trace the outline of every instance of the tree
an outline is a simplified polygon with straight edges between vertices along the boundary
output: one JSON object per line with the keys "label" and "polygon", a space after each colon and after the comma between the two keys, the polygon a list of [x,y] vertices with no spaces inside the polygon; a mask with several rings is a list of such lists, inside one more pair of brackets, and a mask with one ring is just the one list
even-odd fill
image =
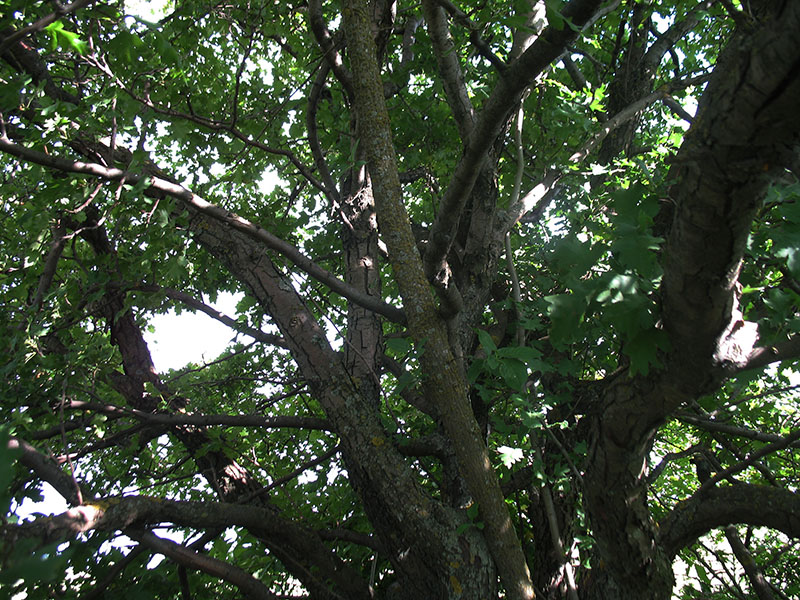
{"label": "tree", "polygon": [[[38,597],[100,598],[119,593],[181,598],[670,598],[679,556],[689,572],[679,591],[684,597],[785,597],[800,591],[795,544],[800,535],[794,370],[800,351],[800,110],[800,3],[784,0],[672,2],[576,0],[569,2],[364,2],[174,2],[158,23],[145,21],[120,2],[33,3],[2,0],[2,220],[3,435],[0,479],[5,482],[1,588]],[[162,374],[155,369],[143,334],[150,317],[172,309],[201,311],[231,327],[232,344],[217,360]],[[13,513],[22,498],[39,496],[42,482],[49,482],[73,507],[65,514],[20,522]],[[223,315],[210,305],[222,291],[238,294],[236,315]],[[104,543],[123,534],[130,540],[123,549]],[[153,553],[169,559],[146,569]]]}

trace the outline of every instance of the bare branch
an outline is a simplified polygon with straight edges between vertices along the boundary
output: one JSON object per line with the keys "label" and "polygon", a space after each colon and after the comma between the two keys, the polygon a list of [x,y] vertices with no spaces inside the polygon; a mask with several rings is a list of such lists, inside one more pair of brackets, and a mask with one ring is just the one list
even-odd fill
{"label": "bare branch", "polygon": [[268,334],[256,329],[248,327],[208,305],[187,293],[175,289],[152,285],[137,285],[126,289],[148,292],[162,292],[168,297],[178,301],[187,306],[200,311],[212,318],[238,332],[248,336],[262,343],[285,348],[287,343],[280,335]]}
{"label": "bare branch", "polygon": [[701,429],[722,433],[753,440],[771,443],[782,442],[785,438],[779,435],[763,433],[763,432],[735,426],[715,421],[711,419],[702,418],[692,415],[682,413],[675,416],[678,420],[695,426]]}
{"label": "bare branch", "polygon": [[329,191],[328,195],[330,200],[336,202],[340,201],[336,185],[331,175],[327,162],[320,146],[316,118],[318,106],[327,76],[330,71],[330,66],[328,62],[322,62],[313,80],[308,99],[308,107],[306,111],[306,124],[308,135],[308,139],[317,170]]}
{"label": "bare branch", "polygon": [[507,68],[507,64],[493,52],[481,35],[478,26],[461,10],[449,0],[436,0],[436,2],[448,12],[454,19],[458,23],[467,29],[470,33],[470,41],[476,48],[481,56],[486,59],[501,73]]}
{"label": "bare branch", "polygon": [[37,289],[31,302],[31,308],[34,313],[38,312],[42,305],[45,296],[49,290],[56,272],[57,266],[67,239],[65,226],[59,222],[52,229],[53,238],[50,245],[50,249],[45,260],[45,265],[38,284]]}
{"label": "bare branch", "polygon": [[647,51],[643,59],[646,70],[654,70],[660,62],[662,57],[673,47],[676,42],[684,36],[696,26],[705,12],[717,1],[715,0],[702,0],[690,11],[684,19],[675,23],[654,42]]}
{"label": "bare branch", "polygon": [[710,76],[706,74],[685,80],[675,81],[660,87],[658,90],[633,102],[605,122],[600,130],[578,151],[570,157],[570,162],[579,162],[585,159],[606,137],[609,133],[636,116],[647,107],[659,100],[669,99],[669,92],[699,84],[707,80]]}
{"label": "bare branch", "polygon": [[299,553],[322,570],[321,577],[328,577],[335,582],[336,574],[349,578],[347,583],[342,583],[343,594],[333,592],[328,598],[367,598],[357,576],[335,557],[322,543],[316,533],[280,516],[277,511],[256,506],[215,502],[186,502],[143,496],[125,496],[96,499],[54,517],[40,518],[17,525],[0,525],[0,534],[9,544],[23,538],[36,538],[46,542],[53,542],[75,538],[78,534],[94,530],[109,532],[166,523],[203,530],[217,530],[229,527],[243,527],[259,538],[274,541],[271,546],[281,559],[291,559],[290,549]]}
{"label": "bare branch", "polygon": [[321,0],[309,0],[308,7],[309,25],[318,43],[324,54],[324,59],[330,66],[336,77],[345,89],[348,97],[352,98],[353,94],[352,85],[352,75],[345,65],[341,54],[339,51],[339,45],[329,31],[322,12],[322,7]]}
{"label": "bare branch", "polygon": [[466,143],[474,125],[475,119],[474,109],[467,92],[463,73],[448,26],[444,10],[435,0],[424,0],[423,6],[427,28],[433,47],[444,88],[446,98],[460,134],[462,140]]}
{"label": "bare branch", "polygon": [[750,583],[751,588],[755,593],[759,600],[774,600],[768,581],[764,577],[763,571],[741,539],[735,526],[730,525],[725,528],[725,536],[734,554],[744,570]]}
{"label": "bare branch", "polygon": [[672,110],[674,113],[682,119],[691,124],[694,120],[694,117],[690,114],[682,107],[680,103],[676,101],[673,97],[668,95],[661,99],[662,103]]}
{"label": "bare branch", "polygon": [[783,449],[796,445],[800,437],[800,430],[796,430],[791,434],[784,437],[780,440],[769,444],[752,453],[745,459],[719,472],[702,484],[696,493],[698,495],[708,491],[711,488],[715,487],[716,483],[731,476],[743,471],[763,457]]}

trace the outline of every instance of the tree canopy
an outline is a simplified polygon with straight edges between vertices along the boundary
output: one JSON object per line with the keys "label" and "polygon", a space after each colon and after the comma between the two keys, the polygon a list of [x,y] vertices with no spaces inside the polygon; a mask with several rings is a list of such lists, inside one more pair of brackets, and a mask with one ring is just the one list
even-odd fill
{"label": "tree canopy", "polygon": [[[0,329],[2,333],[0,459],[0,591],[15,598],[168,598],[457,599],[787,598],[800,596],[797,375],[800,337],[800,3],[792,0],[516,0],[170,1],[152,22],[135,2],[0,0]],[[218,358],[159,373],[145,340],[159,338],[151,319],[171,311],[201,312],[230,328],[230,345]],[[63,515],[19,517],[22,500],[40,498],[46,482],[71,506]],[[236,309],[225,315],[213,306],[222,293],[236,297]]]}

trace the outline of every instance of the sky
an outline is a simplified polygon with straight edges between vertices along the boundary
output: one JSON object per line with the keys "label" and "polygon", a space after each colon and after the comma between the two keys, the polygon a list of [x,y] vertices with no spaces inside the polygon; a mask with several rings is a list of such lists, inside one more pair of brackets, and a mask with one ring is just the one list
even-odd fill
{"label": "sky", "polygon": [[[157,315],[149,321],[154,327],[154,333],[145,332],[144,337],[148,344],[155,367],[159,373],[164,373],[171,369],[178,369],[189,363],[201,364],[215,360],[221,354],[235,334],[233,330],[203,313],[194,313],[186,311],[178,315],[171,311],[164,315]],[[229,293],[222,292],[215,303],[205,302],[217,310],[233,318],[236,316],[235,308],[239,298]]]}

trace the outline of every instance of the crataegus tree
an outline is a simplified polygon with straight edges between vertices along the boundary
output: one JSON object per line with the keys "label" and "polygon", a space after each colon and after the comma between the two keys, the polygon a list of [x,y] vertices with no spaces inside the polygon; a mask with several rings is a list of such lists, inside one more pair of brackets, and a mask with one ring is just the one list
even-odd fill
{"label": "crataegus tree", "polygon": [[[298,598],[331,599],[404,598],[670,598],[680,564],[683,597],[788,597],[799,590],[795,540],[800,534],[793,367],[800,355],[800,162],[800,3],[791,0],[498,2],[321,0],[221,2],[174,0],[157,23],[141,17],[143,3],[79,0],[70,4],[2,0],[0,130],[2,189],[2,368],[4,509],[1,588],[20,597]],[[202,311],[231,328],[231,345],[218,359],[164,373],[155,369],[144,334],[151,316],[173,310]],[[72,506],[60,516],[17,519],[21,500],[39,495],[46,481]],[[237,295],[236,314],[223,314],[211,306],[222,291]]]}

